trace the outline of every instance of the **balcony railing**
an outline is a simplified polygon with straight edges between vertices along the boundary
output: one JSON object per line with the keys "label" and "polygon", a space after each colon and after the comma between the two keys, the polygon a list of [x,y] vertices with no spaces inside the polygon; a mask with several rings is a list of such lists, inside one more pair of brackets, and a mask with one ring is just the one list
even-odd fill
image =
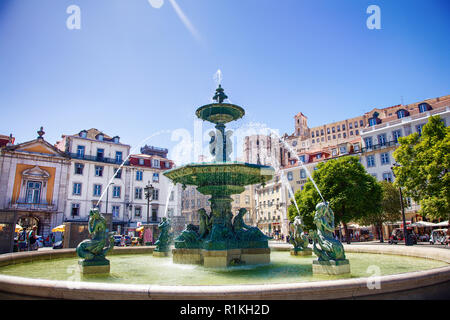
{"label": "balcony railing", "polygon": [[[69,153],[69,156],[73,159],[77,159],[91,161],[100,162],[104,163],[115,164],[119,165],[122,164],[123,160],[118,161],[118,160],[114,158],[100,157],[96,156],[84,155],[82,156],[76,153]],[[129,160],[125,161],[124,165],[129,165]]]}
{"label": "balcony railing", "polygon": [[37,211],[56,211],[57,209],[55,203],[48,203],[45,201],[41,201],[37,203],[30,203],[23,199],[21,199],[14,201],[10,201],[9,206],[10,209],[18,210]]}
{"label": "balcony railing", "polygon": [[370,147],[365,147],[361,148],[361,153],[364,153],[372,151],[378,150],[389,147],[394,146],[399,144],[398,142],[394,141],[390,141],[382,144],[377,144]]}

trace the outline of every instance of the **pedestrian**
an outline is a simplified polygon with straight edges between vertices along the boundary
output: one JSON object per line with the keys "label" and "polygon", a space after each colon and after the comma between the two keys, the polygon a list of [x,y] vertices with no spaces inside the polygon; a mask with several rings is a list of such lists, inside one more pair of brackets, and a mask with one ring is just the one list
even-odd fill
{"label": "pedestrian", "polygon": [[35,226],[33,226],[31,230],[28,233],[28,251],[34,250],[36,246],[36,233],[37,227]]}
{"label": "pedestrian", "polygon": [[18,241],[19,245],[19,251],[26,251],[27,249],[27,232],[26,228],[23,228],[19,235]]}

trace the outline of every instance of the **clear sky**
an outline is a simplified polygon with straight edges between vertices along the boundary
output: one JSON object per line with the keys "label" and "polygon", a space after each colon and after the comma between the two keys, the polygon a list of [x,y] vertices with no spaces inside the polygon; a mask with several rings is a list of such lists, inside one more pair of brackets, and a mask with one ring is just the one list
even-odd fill
{"label": "clear sky", "polygon": [[[0,134],[14,134],[17,143],[34,139],[40,126],[44,126],[46,140],[54,144],[64,134],[71,134],[94,127],[112,136],[119,135],[122,142],[135,146],[145,138],[161,130],[170,130],[149,140],[148,144],[172,149],[171,132],[181,127],[193,133],[196,108],[211,101],[215,88],[214,75],[219,68],[223,74],[222,84],[231,101],[245,108],[247,116],[229,127],[234,128],[249,122],[259,122],[289,134],[294,130],[293,116],[301,111],[308,117],[309,125],[314,126],[360,115],[376,107],[388,107],[402,102],[406,104],[429,98],[450,94],[450,0],[405,1],[357,0],[150,0],[0,0],[0,99],[1,115]],[[366,23],[370,15],[366,11],[370,5],[378,5],[381,11],[381,30],[369,30]],[[80,7],[81,29],[68,30],[66,20],[72,15],[65,12],[71,4]],[[213,127],[205,123],[205,130]]]}

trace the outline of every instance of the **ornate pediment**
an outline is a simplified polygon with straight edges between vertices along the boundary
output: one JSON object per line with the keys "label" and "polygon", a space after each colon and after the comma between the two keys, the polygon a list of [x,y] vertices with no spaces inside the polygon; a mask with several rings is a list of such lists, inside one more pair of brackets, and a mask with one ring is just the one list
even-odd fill
{"label": "ornate pediment", "polygon": [[16,145],[9,147],[8,150],[16,152],[33,153],[44,155],[64,157],[68,157],[64,153],[43,139],[39,138],[34,140]]}
{"label": "ornate pediment", "polygon": [[50,178],[50,174],[45,170],[41,169],[39,166],[35,166],[35,167],[23,171],[22,176],[26,179],[32,179],[47,180]]}

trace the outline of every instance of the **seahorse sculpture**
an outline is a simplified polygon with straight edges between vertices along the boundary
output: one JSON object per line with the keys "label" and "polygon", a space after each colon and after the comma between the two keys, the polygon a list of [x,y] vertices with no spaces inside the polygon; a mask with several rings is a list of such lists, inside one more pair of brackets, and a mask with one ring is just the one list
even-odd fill
{"label": "seahorse sculpture", "polygon": [[[76,251],[79,257],[88,261],[104,261],[106,255],[114,246],[114,241],[113,232],[107,232],[106,220],[104,216],[100,214],[98,208],[94,208],[90,210],[89,216],[88,229],[91,239],[87,239],[83,241],[77,246]],[[108,237],[109,239],[109,244],[107,247]]]}
{"label": "seahorse sculpture", "polygon": [[290,235],[290,242],[294,247],[294,251],[304,251],[307,247],[309,243],[309,241],[308,236],[304,233],[302,225],[302,221],[300,217],[296,216],[294,219],[294,222],[290,227],[291,230],[289,231]]}
{"label": "seahorse sculpture", "polygon": [[313,244],[313,250],[319,261],[342,260],[346,260],[344,248],[341,242],[333,237],[334,227],[334,213],[326,202],[321,202],[316,207],[316,212],[314,218],[314,223],[318,229],[312,232]]}

